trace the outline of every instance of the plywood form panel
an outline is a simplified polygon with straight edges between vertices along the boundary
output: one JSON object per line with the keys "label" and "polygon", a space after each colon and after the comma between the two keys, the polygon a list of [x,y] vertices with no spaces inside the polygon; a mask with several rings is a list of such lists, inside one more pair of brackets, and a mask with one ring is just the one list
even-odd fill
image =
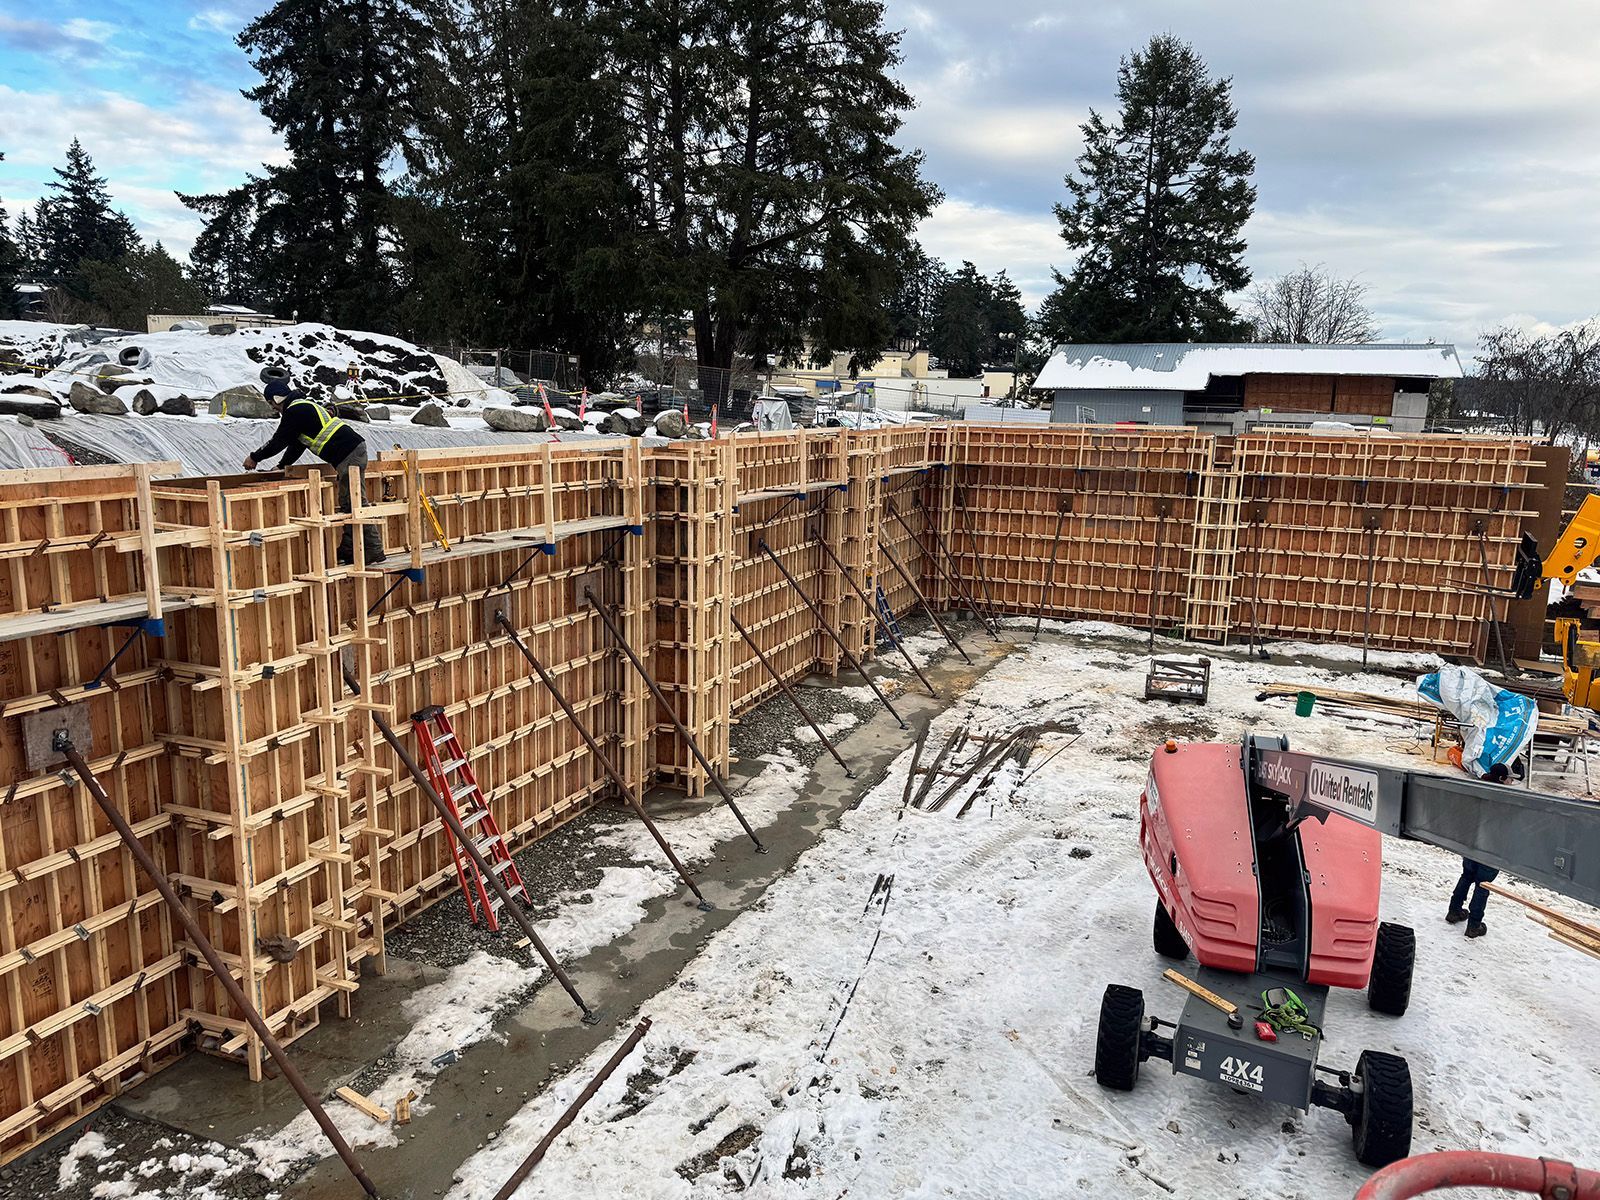
{"label": "plywood form panel", "polygon": [[[1194,431],[1076,427],[1043,430],[976,426],[961,430],[953,484],[977,541],[959,527],[949,545],[963,589],[981,600],[985,584],[1001,611],[1062,618],[1089,617],[1145,624],[1153,617],[1162,629],[1183,624],[1201,475],[1210,459],[1212,438]],[[1058,520],[1061,532],[1052,570],[1051,561]]]}
{"label": "plywood form panel", "polygon": [[172,862],[172,831],[162,809],[169,787],[165,748],[158,737],[165,718],[152,640],[132,629],[91,627],[26,639],[13,636],[39,614],[78,610],[80,618],[123,596],[141,597],[155,564],[145,561],[147,503],[140,496],[151,472],[92,470],[80,475],[19,471],[0,476],[0,623],[9,627],[0,648],[0,788],[0,990],[0,1160],[7,1159],[170,1059],[185,1031],[179,959],[152,887],[141,877],[85,788],[59,774],[34,771],[25,762],[20,735],[22,717],[70,702],[85,710],[92,740],[87,755],[158,862]]}
{"label": "plywood form panel", "polygon": [[[1247,630],[1278,636],[1354,640],[1394,649],[1428,648],[1468,656],[1481,655],[1486,601],[1462,585],[1483,578],[1482,561],[1486,556],[1492,581],[1504,581],[1524,519],[1530,460],[1527,443],[1423,436],[1357,435],[1342,437],[1262,432],[1239,438],[1236,444],[1241,493],[1234,609],[1237,633]],[[1373,583],[1370,616],[1367,600],[1369,569]]]}

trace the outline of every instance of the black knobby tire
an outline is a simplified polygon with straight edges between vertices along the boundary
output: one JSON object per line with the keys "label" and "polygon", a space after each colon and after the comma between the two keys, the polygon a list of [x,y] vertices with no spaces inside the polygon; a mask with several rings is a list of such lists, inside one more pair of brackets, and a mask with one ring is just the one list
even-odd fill
{"label": "black knobby tire", "polygon": [[1161,956],[1180,961],[1187,959],[1189,955],[1189,948],[1182,935],[1168,913],[1159,896],[1155,905],[1153,932],[1153,943],[1156,953]]}
{"label": "black knobby tire", "polygon": [[1144,1020],[1144,1000],[1141,990],[1113,984],[1107,986],[1103,996],[1098,1028],[1095,1061],[1095,1077],[1102,1086],[1118,1091],[1131,1091],[1138,1076]]}
{"label": "black knobby tire", "polygon": [[1368,1167],[1380,1168],[1409,1156],[1412,1137],[1413,1095],[1411,1078],[1407,1061],[1399,1056],[1369,1050],[1361,1053],[1355,1073],[1361,1084],[1359,1107],[1352,1128],[1352,1141],[1357,1160]]}
{"label": "black knobby tire", "polygon": [[1415,960],[1415,933],[1410,927],[1380,922],[1377,933],[1374,958],[1368,989],[1368,1005],[1373,1011],[1400,1017],[1406,1012],[1410,998]]}

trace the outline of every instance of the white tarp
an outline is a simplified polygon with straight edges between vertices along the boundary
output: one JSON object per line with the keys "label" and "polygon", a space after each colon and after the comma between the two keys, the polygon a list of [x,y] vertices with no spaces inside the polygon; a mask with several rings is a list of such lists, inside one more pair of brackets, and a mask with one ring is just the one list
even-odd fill
{"label": "white tarp", "polygon": [[[67,454],[44,435],[47,431],[72,447],[80,447],[112,462],[127,463],[177,460],[188,477],[242,473],[244,458],[271,438],[277,422],[264,420],[72,414],[27,427],[10,418],[0,418],[0,469],[71,465]],[[549,434],[504,433],[485,429],[448,429],[401,423],[350,423],[367,441],[370,457],[397,449],[437,449],[536,444],[550,440]],[[582,432],[561,432],[562,443],[603,440]],[[301,461],[317,461],[307,453]]]}
{"label": "white tarp", "polygon": [[350,388],[353,398],[380,401],[409,396],[411,404],[437,397],[447,408],[464,399],[470,407],[512,404],[511,394],[485,383],[456,361],[395,338],[316,323],[239,330],[218,336],[202,331],[179,331],[110,338],[77,348],[70,337],[78,327],[26,322],[0,322],[0,359],[22,354],[34,361],[65,354],[61,363],[35,383],[65,396],[75,380],[91,380],[98,366],[107,362],[128,366],[128,382],[151,382],[203,401],[228,388],[261,384],[263,367],[282,367],[296,386],[325,389],[340,384],[351,366],[358,372]]}

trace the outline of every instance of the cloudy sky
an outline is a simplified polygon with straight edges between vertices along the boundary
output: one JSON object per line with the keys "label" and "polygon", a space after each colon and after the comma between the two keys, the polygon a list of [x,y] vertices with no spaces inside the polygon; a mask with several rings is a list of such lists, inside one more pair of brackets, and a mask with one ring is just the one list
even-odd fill
{"label": "cloudy sky", "polygon": [[[1005,267],[1034,303],[1049,289],[1050,268],[1071,265],[1050,210],[1080,144],[1078,127],[1091,106],[1111,112],[1117,59],[1158,31],[1191,40],[1215,73],[1232,76],[1240,118],[1236,141],[1256,155],[1257,208],[1247,231],[1251,269],[1264,278],[1308,261],[1363,280],[1389,338],[1474,341],[1480,329],[1504,322],[1557,326],[1600,313],[1600,7],[1591,0],[1549,0],[1517,5],[1500,0],[1293,0],[1277,6],[1239,0],[1112,0],[1075,4],[1013,0],[887,0],[888,24],[905,30],[903,77],[919,101],[905,135],[927,153],[927,173],[947,197],[921,233],[929,251],[953,263],[969,258],[987,273]],[[36,197],[72,136],[81,137],[123,207],[148,236],[185,251],[197,225],[171,193],[224,188],[283,152],[270,129],[238,91],[256,79],[232,38],[267,0],[0,0],[0,195],[12,210]]]}

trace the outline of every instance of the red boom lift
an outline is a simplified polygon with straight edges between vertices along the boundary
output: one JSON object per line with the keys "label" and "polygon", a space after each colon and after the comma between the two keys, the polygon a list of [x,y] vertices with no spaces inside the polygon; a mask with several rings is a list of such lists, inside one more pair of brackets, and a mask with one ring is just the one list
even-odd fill
{"label": "red boom lift", "polygon": [[1350,1072],[1317,1065],[1328,988],[1365,988],[1371,1009],[1400,1017],[1409,1003],[1416,939],[1409,928],[1379,922],[1382,836],[1408,836],[1460,853],[1591,904],[1600,903],[1600,806],[1472,780],[1291,753],[1286,739],[1246,736],[1242,745],[1168,743],[1154,754],[1140,805],[1140,848],[1157,891],[1153,939],[1156,952],[1175,960],[1197,957],[1190,998],[1176,1024],[1147,1017],[1141,991],[1112,983],[1103,993],[1094,1074],[1109,1089],[1132,1090],[1142,1062],[1152,1058],[1171,1062],[1173,1071],[1298,1108],[1330,1107],[1348,1119],[1358,1160],[1382,1167],[1410,1153],[1413,1080],[1403,1057],[1367,1049]]}

